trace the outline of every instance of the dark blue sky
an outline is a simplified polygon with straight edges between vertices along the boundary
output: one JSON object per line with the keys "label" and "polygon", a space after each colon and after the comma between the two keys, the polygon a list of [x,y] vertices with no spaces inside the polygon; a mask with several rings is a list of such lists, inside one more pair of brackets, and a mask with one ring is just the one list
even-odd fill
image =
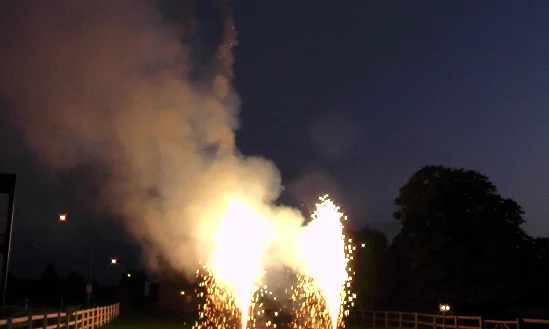
{"label": "dark blue sky", "polygon": [[[317,193],[332,192],[356,225],[372,224],[392,230],[393,199],[411,174],[424,165],[436,164],[477,170],[489,176],[504,196],[513,198],[524,207],[527,233],[549,236],[549,110],[549,42],[549,3],[545,1],[354,1],[236,0],[235,7],[239,44],[236,49],[235,86],[241,98],[241,127],[237,133],[237,145],[246,154],[258,154],[273,160],[281,170],[287,190],[283,200],[306,207]],[[32,168],[36,160],[30,151],[23,149],[16,156],[3,146],[4,171],[20,173],[11,270],[20,275],[37,273],[51,259],[61,268],[87,272],[89,247],[94,248],[94,270],[101,279],[110,280],[126,270],[140,266],[137,248],[116,221],[86,212],[88,200],[98,194],[92,189],[83,189],[78,182],[88,171],[84,168],[54,175],[41,168]],[[73,225],[61,226],[53,220],[60,209],[67,209]],[[122,265],[114,269],[107,266],[110,256],[119,256]],[[13,145],[22,145],[20,137],[10,134]],[[14,167],[13,163],[28,163],[30,168]]]}
{"label": "dark blue sky", "polygon": [[[391,220],[392,201],[409,176],[423,165],[436,164],[479,170],[491,178],[505,196],[514,198],[525,208],[528,233],[549,236],[548,177],[549,151],[549,118],[547,88],[549,84],[549,22],[546,17],[549,3],[542,1],[519,2],[515,1],[427,1],[417,2],[395,1],[318,1],[314,3],[289,1],[243,1],[237,7],[240,44],[237,50],[236,84],[243,101],[242,128],[238,135],[238,144],[245,153],[258,153],[275,160],[284,173],[298,174],[310,167],[328,172],[346,196],[342,201],[361,223]],[[326,145],[338,146],[337,139],[345,139],[345,151],[339,154],[321,152]]]}

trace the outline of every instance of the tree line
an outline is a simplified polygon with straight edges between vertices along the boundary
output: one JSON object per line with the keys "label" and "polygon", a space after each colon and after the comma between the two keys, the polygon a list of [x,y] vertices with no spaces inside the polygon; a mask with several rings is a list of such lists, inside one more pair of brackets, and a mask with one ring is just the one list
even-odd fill
{"label": "tree line", "polygon": [[518,203],[500,195],[495,185],[484,175],[474,170],[456,169],[439,166],[426,166],[414,173],[400,190],[395,202],[397,209],[393,217],[401,226],[400,232],[391,241],[381,232],[366,226],[354,233],[355,241],[366,246],[357,250],[354,261],[355,272],[354,288],[359,297],[357,306],[366,309],[389,309],[405,311],[437,312],[439,303],[450,303],[454,311],[461,314],[491,316],[520,315],[528,310],[549,308],[549,238],[529,236],[522,228],[524,212]]}
{"label": "tree line", "polygon": [[[50,262],[46,267],[38,279],[28,279],[18,278],[12,275],[8,277],[7,301],[8,305],[17,309],[49,308],[54,309],[63,309],[68,306],[85,306],[87,301],[86,288],[88,281],[85,277],[75,272],[70,272],[66,275],[60,275],[57,270],[54,264]],[[105,305],[116,300],[117,294],[117,287],[102,285],[92,279],[91,283],[93,287],[92,304]]]}

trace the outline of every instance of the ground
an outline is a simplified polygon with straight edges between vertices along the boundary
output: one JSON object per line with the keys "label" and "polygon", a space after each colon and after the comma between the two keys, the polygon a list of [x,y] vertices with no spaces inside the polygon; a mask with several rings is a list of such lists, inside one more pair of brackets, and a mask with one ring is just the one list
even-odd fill
{"label": "ground", "polygon": [[[194,322],[189,321],[189,322],[182,318],[171,317],[167,316],[146,316],[141,315],[137,316],[128,316],[117,319],[114,322],[103,327],[105,329],[191,329]],[[364,329],[361,327],[352,325],[348,325],[345,329]]]}
{"label": "ground", "polygon": [[138,315],[134,316],[124,316],[115,320],[111,323],[103,327],[105,329],[191,329],[193,322],[188,322],[181,318],[166,316],[149,316]]}

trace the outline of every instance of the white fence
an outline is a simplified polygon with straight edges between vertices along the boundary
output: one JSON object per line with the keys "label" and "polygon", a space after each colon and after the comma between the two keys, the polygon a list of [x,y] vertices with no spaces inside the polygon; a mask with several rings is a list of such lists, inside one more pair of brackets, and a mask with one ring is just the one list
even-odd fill
{"label": "white fence", "polygon": [[4,319],[0,320],[0,329],[17,329],[26,327],[28,329],[58,329],[62,328],[71,329],[91,329],[98,328],[110,322],[119,315],[120,309],[118,304],[79,311],[73,313],[69,313],[62,312],[38,315],[31,315],[24,317]]}
{"label": "white fence", "polygon": [[451,314],[431,314],[415,313],[393,312],[375,311],[351,310],[348,319],[349,323],[365,328],[372,329],[523,329],[527,328],[546,329],[549,324],[549,320],[545,319],[519,318],[511,320],[491,320],[478,316],[458,316]]}

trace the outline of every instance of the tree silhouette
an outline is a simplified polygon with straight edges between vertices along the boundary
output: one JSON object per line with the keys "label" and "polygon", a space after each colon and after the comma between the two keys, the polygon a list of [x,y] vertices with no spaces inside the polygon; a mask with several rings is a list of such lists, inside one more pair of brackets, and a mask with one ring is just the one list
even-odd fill
{"label": "tree silhouette", "polygon": [[41,289],[42,295],[40,299],[44,303],[51,306],[57,305],[61,302],[60,281],[57,270],[53,263],[49,262],[41,276]]}
{"label": "tree silhouette", "polygon": [[376,305],[375,302],[382,295],[383,290],[381,270],[388,245],[388,239],[382,232],[366,226],[360,229],[356,232],[353,240],[357,248],[354,258],[354,263],[352,265],[356,272],[353,284],[353,290],[358,294],[358,299],[359,307],[363,309],[375,309]]}
{"label": "tree silhouette", "polygon": [[406,184],[401,188],[395,203],[398,208],[393,217],[402,225],[401,231],[395,238],[390,251],[394,284],[393,289],[414,299],[429,302],[447,301],[468,303],[491,302],[511,302],[520,297],[523,286],[519,282],[523,278],[520,267],[529,258],[525,255],[532,250],[532,239],[521,229],[523,211],[515,201],[502,197],[487,177],[475,171],[434,166],[427,166],[414,173]]}

